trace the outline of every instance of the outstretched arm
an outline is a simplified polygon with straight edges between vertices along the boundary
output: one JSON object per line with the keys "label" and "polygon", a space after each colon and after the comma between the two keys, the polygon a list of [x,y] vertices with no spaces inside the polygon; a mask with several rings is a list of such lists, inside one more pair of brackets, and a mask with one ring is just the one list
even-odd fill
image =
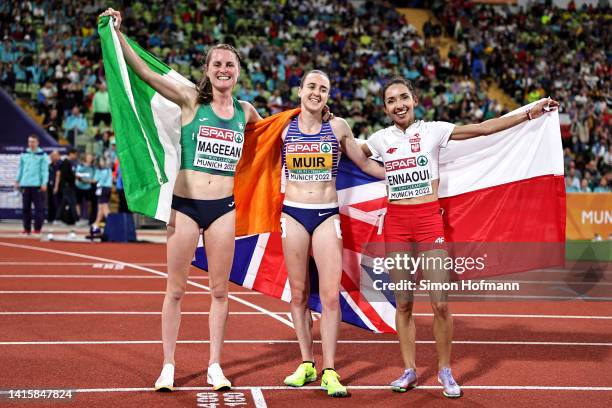
{"label": "outstretched arm", "polygon": [[119,30],[122,20],[120,12],[113,9],[109,8],[99,16],[111,16],[115,21],[115,28],[126,62],[132,67],[139,77],[163,96],[167,99],[182,107],[186,106],[197,97],[197,91],[190,87],[172,79],[160,75],[149,68],[145,62],[141,59],[127,42]]}
{"label": "outstretched arm", "polygon": [[362,149],[357,143],[353,135],[351,128],[345,120],[341,118],[335,118],[330,122],[334,131],[340,142],[342,150],[361,170],[370,175],[379,179],[384,179],[385,175],[384,168],[374,161],[367,158],[366,155]]}
{"label": "outstretched arm", "polygon": [[505,117],[501,117],[487,120],[478,124],[472,124],[455,127],[451,134],[450,140],[464,140],[480,136],[488,135],[494,133],[499,132],[517,125],[526,121],[534,119],[539,117],[550,111],[556,110],[559,105],[557,101],[547,98],[526,111],[518,114]]}

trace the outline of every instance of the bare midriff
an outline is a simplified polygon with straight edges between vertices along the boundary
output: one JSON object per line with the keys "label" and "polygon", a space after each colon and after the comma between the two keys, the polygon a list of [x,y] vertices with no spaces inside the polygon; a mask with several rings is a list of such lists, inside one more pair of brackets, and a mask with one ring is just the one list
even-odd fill
{"label": "bare midriff", "polygon": [[234,187],[234,178],[232,177],[213,174],[190,170],[180,170],[177,177],[174,188],[174,194],[181,197],[203,200],[211,200],[224,198],[232,195]]}
{"label": "bare midriff", "polygon": [[334,178],[332,181],[316,182],[287,182],[285,192],[285,199],[290,201],[307,204],[324,204],[337,202],[338,199],[335,184],[336,182]]}

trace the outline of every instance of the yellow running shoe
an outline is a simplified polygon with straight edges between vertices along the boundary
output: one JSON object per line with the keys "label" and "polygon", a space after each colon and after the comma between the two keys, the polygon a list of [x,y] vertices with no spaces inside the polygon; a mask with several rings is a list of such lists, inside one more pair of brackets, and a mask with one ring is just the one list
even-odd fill
{"label": "yellow running shoe", "polygon": [[285,378],[284,383],[289,386],[294,387],[300,387],[317,379],[317,374],[313,362],[306,361],[299,365],[299,366],[295,372]]}
{"label": "yellow running shoe", "polygon": [[340,377],[334,369],[328,369],[323,370],[321,382],[321,387],[327,391],[328,396],[335,397],[347,397],[348,393],[347,388],[339,382]]}

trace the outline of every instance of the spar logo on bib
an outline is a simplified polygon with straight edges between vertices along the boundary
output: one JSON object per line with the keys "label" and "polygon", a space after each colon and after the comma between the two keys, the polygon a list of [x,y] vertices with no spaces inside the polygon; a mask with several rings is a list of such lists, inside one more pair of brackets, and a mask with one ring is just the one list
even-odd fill
{"label": "spar logo on bib", "polygon": [[425,155],[421,155],[414,157],[408,157],[401,159],[385,162],[386,177],[389,187],[389,200],[395,200],[413,198],[430,194],[432,193],[431,178],[431,174],[429,168],[429,158]]}
{"label": "spar logo on bib", "polygon": [[244,134],[233,130],[209,126],[200,126],[197,138],[196,149],[193,165],[195,167],[230,172],[235,172],[236,166],[241,156],[242,150],[242,144],[244,140]]}
{"label": "spar logo on bib", "polygon": [[407,158],[401,159],[385,162],[385,171],[389,172],[416,167],[417,165],[416,159],[413,157],[409,157]]}
{"label": "spar logo on bib", "polygon": [[319,181],[330,181],[332,178],[333,154],[333,147],[331,143],[325,142],[291,142],[286,144],[285,148],[286,158],[285,156],[288,173],[288,181],[295,181],[310,182]]}

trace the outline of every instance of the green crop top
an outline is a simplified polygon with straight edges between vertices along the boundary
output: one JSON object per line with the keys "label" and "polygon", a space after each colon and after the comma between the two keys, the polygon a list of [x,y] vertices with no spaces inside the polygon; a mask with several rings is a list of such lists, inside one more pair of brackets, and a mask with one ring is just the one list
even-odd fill
{"label": "green crop top", "polygon": [[192,170],[227,176],[234,176],[236,168],[242,154],[244,141],[245,115],[241,106],[237,99],[233,98],[234,110],[234,116],[230,119],[222,119],[215,114],[210,104],[200,105],[192,122],[182,127],[181,132],[181,169]]}

